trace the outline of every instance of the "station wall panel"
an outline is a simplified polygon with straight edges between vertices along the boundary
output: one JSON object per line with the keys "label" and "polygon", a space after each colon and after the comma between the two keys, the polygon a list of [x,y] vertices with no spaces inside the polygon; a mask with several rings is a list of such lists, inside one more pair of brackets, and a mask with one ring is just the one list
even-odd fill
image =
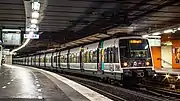
{"label": "station wall panel", "polygon": [[172,69],[172,49],[173,49],[171,45],[167,45],[165,46],[161,46],[161,59],[162,59],[161,63],[163,68],[166,69]]}
{"label": "station wall panel", "polygon": [[154,47],[151,47],[152,53],[153,62],[155,70],[156,69],[161,69],[161,64],[162,66],[161,62],[162,61],[157,58],[161,58],[161,47],[156,46],[152,46]]}
{"label": "station wall panel", "polygon": [[180,50],[180,40],[172,40],[173,53],[172,56],[172,65],[173,69],[180,69],[180,59],[177,59],[177,57],[180,57],[180,51],[179,53],[177,49],[179,48]]}

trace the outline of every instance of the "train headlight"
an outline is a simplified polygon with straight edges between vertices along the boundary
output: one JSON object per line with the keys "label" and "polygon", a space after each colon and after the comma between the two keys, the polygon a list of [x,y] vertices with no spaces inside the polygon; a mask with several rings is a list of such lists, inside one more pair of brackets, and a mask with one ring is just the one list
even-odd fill
{"label": "train headlight", "polygon": [[146,64],[146,66],[149,66],[150,64],[151,63],[147,61]]}
{"label": "train headlight", "polygon": [[180,79],[180,75],[179,76],[178,74],[177,79]]}
{"label": "train headlight", "polygon": [[124,67],[128,66],[128,64],[129,63],[125,62],[123,64]]}
{"label": "train headlight", "polygon": [[168,74],[166,74],[165,77],[168,78],[171,76]]}

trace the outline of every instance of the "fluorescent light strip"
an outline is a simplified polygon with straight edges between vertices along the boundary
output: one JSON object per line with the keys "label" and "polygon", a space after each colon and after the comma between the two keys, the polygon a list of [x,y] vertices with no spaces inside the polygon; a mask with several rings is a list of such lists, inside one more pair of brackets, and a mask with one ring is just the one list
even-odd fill
{"label": "fluorescent light strip", "polygon": [[23,43],[24,44],[19,47],[15,49],[13,49],[10,53],[12,54],[17,51],[21,49],[27,45],[29,43],[30,39],[25,39],[27,40]]}
{"label": "fluorescent light strip", "polygon": [[141,36],[145,38],[149,36],[150,35],[143,35]]}
{"label": "fluorescent light strip", "polygon": [[32,12],[32,18],[38,19],[37,18],[39,17],[39,13],[37,11],[33,11],[35,12]]}
{"label": "fluorescent light strip", "polygon": [[17,29],[2,29],[2,31],[14,31],[21,32],[21,30]]}
{"label": "fluorescent light strip", "polygon": [[36,19],[31,19],[31,23],[33,24],[37,24],[38,22],[38,20]]}
{"label": "fluorescent light strip", "polygon": [[179,28],[176,30],[180,30],[180,26]]}
{"label": "fluorescent light strip", "polygon": [[167,29],[169,30],[164,30],[164,33],[170,33],[174,31],[171,29]]}
{"label": "fluorescent light strip", "polygon": [[152,35],[160,35],[162,33],[158,32],[154,32],[156,33],[152,33]]}
{"label": "fluorescent light strip", "polygon": [[36,11],[40,10],[40,3],[38,2],[33,2],[32,5],[32,9],[34,10],[38,10]]}
{"label": "fluorescent light strip", "polygon": [[38,27],[34,24],[31,24],[30,26],[31,28],[35,28]]}

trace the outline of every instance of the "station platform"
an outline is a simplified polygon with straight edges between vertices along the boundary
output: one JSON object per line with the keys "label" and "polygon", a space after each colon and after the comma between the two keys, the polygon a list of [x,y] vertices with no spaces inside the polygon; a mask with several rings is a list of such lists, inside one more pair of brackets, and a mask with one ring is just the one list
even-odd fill
{"label": "station platform", "polygon": [[40,69],[35,68],[26,66],[13,65],[9,65],[5,64],[0,67],[0,101],[112,101],[112,100],[92,90],[77,83],[59,75],[58,74],[47,71]]}
{"label": "station platform", "polygon": [[156,72],[156,73],[160,74],[164,74],[177,75],[179,76],[180,74],[180,69],[176,69],[168,68],[164,68],[155,70]]}

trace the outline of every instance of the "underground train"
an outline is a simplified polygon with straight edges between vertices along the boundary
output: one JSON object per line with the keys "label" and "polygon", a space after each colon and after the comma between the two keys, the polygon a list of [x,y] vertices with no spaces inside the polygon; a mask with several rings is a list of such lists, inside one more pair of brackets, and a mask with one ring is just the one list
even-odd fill
{"label": "underground train", "polygon": [[58,71],[65,72],[80,74],[86,75],[93,76],[105,79],[125,80],[130,81],[130,79],[142,78],[149,77],[153,76],[154,72],[153,59],[152,61],[151,49],[150,47],[147,39],[140,36],[124,36],[126,37],[122,37],[105,40],[101,40],[101,41],[90,44],[69,49],[59,51],[55,52],[38,54],[30,56],[24,57],[19,57],[13,58],[13,63],[15,64],[19,64],[33,66],[39,68]]}

